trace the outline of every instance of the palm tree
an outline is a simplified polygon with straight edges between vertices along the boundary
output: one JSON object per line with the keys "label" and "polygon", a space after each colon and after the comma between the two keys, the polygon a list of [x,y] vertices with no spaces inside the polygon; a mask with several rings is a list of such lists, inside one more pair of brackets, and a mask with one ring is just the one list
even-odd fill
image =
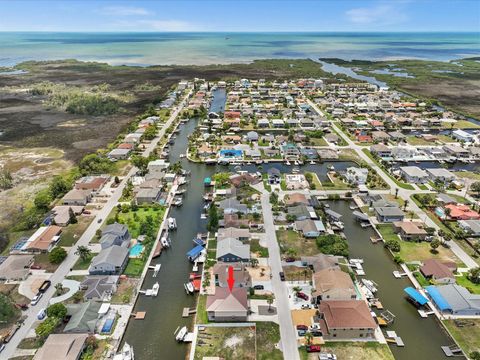
{"label": "palm tree", "polygon": [[90,258],[91,252],[91,250],[87,247],[82,245],[78,247],[75,253],[75,254],[79,256],[81,260],[85,262],[86,261]]}
{"label": "palm tree", "polygon": [[409,203],[409,201],[407,198],[404,202],[403,210],[405,211]]}
{"label": "palm tree", "polygon": [[251,258],[250,262],[252,267],[254,268],[258,266],[259,262],[257,258]]}
{"label": "palm tree", "polygon": [[313,339],[313,335],[309,332],[307,332],[304,336],[305,340],[305,344],[307,345],[311,345],[311,343]]}
{"label": "palm tree", "polygon": [[269,304],[268,312],[271,312],[271,305],[273,304],[274,300],[274,296],[275,295],[272,294],[268,295],[267,300],[268,306]]}
{"label": "palm tree", "polygon": [[396,188],[395,191],[395,199],[399,198],[398,197],[399,188]]}
{"label": "palm tree", "polygon": [[296,294],[299,292],[301,292],[302,288],[298,286],[293,287],[292,289],[295,293]]}

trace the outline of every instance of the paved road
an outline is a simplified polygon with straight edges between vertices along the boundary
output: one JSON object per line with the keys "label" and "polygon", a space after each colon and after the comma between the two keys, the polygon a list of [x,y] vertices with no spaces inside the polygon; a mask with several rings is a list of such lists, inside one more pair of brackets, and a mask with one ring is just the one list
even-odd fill
{"label": "paved road", "polygon": [[[52,275],[50,278],[52,285],[46,292],[42,298],[36,306],[31,307],[22,314],[26,316],[24,323],[7,345],[1,355],[1,358],[9,358],[13,356],[17,347],[20,342],[28,333],[37,320],[36,316],[41,309],[48,307],[49,301],[55,291],[54,285],[63,281],[78,259],[78,257],[75,253],[79,246],[87,246],[90,241],[95,235],[97,231],[118,202],[126,185],[128,180],[139,169],[132,168],[117,187],[110,198],[101,210],[100,209],[92,222],[73,247],[69,251],[67,257]],[[167,128],[171,126],[180,112],[182,111],[191,92],[191,89],[167,121],[159,131],[158,136],[147,145],[143,155],[145,156],[154,150],[165,134]]]}
{"label": "paved road", "polygon": [[261,202],[263,214],[267,245],[269,252],[269,264],[271,268],[272,278],[272,286],[275,297],[276,304],[280,329],[281,341],[281,347],[283,354],[285,360],[295,360],[300,359],[298,349],[297,339],[295,330],[291,316],[288,300],[288,291],[285,283],[280,280],[279,275],[282,269],[279,245],[277,241],[271,206],[269,199],[270,195],[263,187],[263,182],[256,186],[261,192]]}
{"label": "paved road", "polygon": [[[348,148],[355,150],[358,155],[381,176],[386,183],[391,187],[392,191],[396,191],[398,188],[398,194],[401,198],[410,200],[407,209],[415,213],[430,227],[440,230],[440,227],[410,198],[413,194],[424,193],[431,193],[433,191],[416,189],[415,190],[405,189],[398,186],[386,173],[383,169],[382,169],[362,151],[366,147],[355,144],[337,125],[332,122],[332,126],[348,144]],[[450,241],[449,244],[452,251],[468,268],[476,267],[479,265],[454,241]],[[320,115],[324,115],[320,109],[312,102],[309,99],[308,102]],[[451,193],[463,196],[466,196],[457,191],[448,192],[448,190],[447,193]],[[468,197],[470,201],[474,199]]]}

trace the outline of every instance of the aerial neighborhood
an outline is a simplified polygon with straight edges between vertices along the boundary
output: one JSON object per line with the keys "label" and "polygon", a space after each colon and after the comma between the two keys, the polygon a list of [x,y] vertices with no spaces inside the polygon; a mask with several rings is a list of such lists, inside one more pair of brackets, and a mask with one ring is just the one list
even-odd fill
{"label": "aerial neighborhood", "polygon": [[197,79],[179,81],[164,98],[144,113],[104,151],[84,157],[75,178],[54,178],[42,222],[9,243],[8,249],[0,258],[0,278],[11,314],[1,332],[2,346],[15,355],[27,351],[34,360],[67,359],[132,359],[141,352],[147,338],[161,332],[160,347],[183,342],[190,346],[175,346],[173,358],[206,359],[224,359],[225,347],[233,347],[239,359],[342,359],[347,354],[368,354],[357,358],[393,359],[397,351],[428,340],[426,332],[442,334],[442,346],[436,346],[432,358],[469,354],[480,349],[465,345],[465,332],[480,333],[480,172],[480,131],[462,115],[388,88],[362,82],[335,82],[331,79],[309,78],[273,80],[259,78],[212,81]]}

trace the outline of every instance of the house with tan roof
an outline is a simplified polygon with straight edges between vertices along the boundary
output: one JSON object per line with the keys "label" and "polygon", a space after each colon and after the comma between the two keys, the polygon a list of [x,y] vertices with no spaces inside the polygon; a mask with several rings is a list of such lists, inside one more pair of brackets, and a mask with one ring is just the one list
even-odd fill
{"label": "house with tan roof", "polygon": [[242,228],[229,227],[227,228],[222,228],[218,229],[217,238],[218,241],[220,241],[227,238],[233,238],[242,241],[248,241],[251,237],[251,235],[248,229]]}
{"label": "house with tan roof", "polygon": [[307,200],[307,196],[301,193],[293,193],[286,195],[284,198],[285,205],[289,206],[293,206],[303,204],[308,206],[310,204],[308,198]]}
{"label": "house with tan roof", "polygon": [[62,203],[64,205],[69,205],[84,206],[91,200],[93,191],[91,189],[83,190],[73,189],[63,196]]}
{"label": "house with tan roof", "polygon": [[59,241],[62,230],[61,226],[51,225],[53,226],[41,227],[27,240],[25,251],[30,252],[50,252],[57,243]]}
{"label": "house with tan roof", "polygon": [[233,288],[231,292],[228,287],[224,288],[216,287],[214,295],[208,295],[207,297],[206,308],[209,321],[221,322],[232,321],[232,322],[239,321],[246,321],[249,309],[247,295],[247,288]]}
{"label": "house with tan roof", "polygon": [[394,222],[393,224],[395,232],[399,234],[402,239],[408,241],[421,241],[425,240],[425,239],[428,234],[424,228],[424,224],[419,222],[411,221],[400,221],[398,222]]}
{"label": "house with tan roof", "polygon": [[448,284],[455,283],[455,279],[454,272],[458,268],[454,262],[442,262],[436,259],[428,259],[423,262],[423,264],[420,268],[420,272],[426,277],[424,278],[431,279],[437,283],[444,284]]}
{"label": "house with tan roof", "polygon": [[32,360],[51,360],[55,359],[70,360],[75,360],[79,359],[83,351],[88,334],[50,334],[43,345],[35,354]]}
{"label": "house with tan roof", "polygon": [[320,303],[326,300],[349,300],[356,299],[357,295],[354,284],[349,274],[340,270],[333,268],[328,268],[314,273],[312,279],[315,290],[312,295],[316,303]]}
{"label": "house with tan roof", "polygon": [[228,287],[228,274],[230,265],[233,269],[234,277],[234,287],[247,287],[247,288],[251,286],[251,277],[248,271],[245,263],[238,262],[234,263],[227,263],[219,262],[214,265],[212,269],[215,285],[224,288]]}
{"label": "house with tan roof", "polygon": [[369,308],[364,300],[337,300],[331,301],[322,301],[319,307],[320,318],[319,321],[323,339],[331,339],[354,340],[374,338],[374,333],[377,325],[372,316]]}

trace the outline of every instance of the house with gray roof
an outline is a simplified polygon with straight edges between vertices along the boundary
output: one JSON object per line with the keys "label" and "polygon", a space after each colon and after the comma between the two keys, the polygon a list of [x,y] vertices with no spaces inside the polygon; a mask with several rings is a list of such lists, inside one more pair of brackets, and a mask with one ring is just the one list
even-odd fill
{"label": "house with gray roof", "polygon": [[158,202],[160,198],[161,192],[160,188],[140,188],[136,194],[135,197],[135,201],[137,205],[156,203]]}
{"label": "house with gray roof", "polygon": [[389,223],[399,221],[403,221],[405,215],[403,211],[399,208],[395,206],[388,206],[386,207],[376,207],[374,208],[376,216],[379,222],[384,222]]}
{"label": "house with gray roof", "polygon": [[457,176],[453,173],[447,169],[443,168],[429,168],[431,169],[426,169],[426,171],[432,181],[440,181],[444,183],[449,183],[456,180]]}
{"label": "house with gray roof", "polygon": [[95,333],[95,329],[99,318],[99,311],[101,306],[101,302],[90,301],[78,304],[67,304],[67,316],[70,317],[67,324],[64,329],[64,333],[86,333],[91,334]]}
{"label": "house with gray roof", "polygon": [[400,167],[400,172],[403,179],[408,183],[424,183],[428,181],[429,177],[429,176],[427,172],[416,166],[406,166],[404,167]]}
{"label": "house with gray roof", "polygon": [[88,300],[92,300],[103,301],[107,299],[116,292],[119,279],[119,276],[113,275],[92,275],[85,278],[80,285],[80,289],[84,291],[84,299]]}
{"label": "house with gray roof", "polygon": [[469,236],[478,237],[480,236],[480,220],[460,220],[459,219],[458,224]]}
{"label": "house with gray roof", "polygon": [[288,207],[287,211],[288,215],[294,215],[297,221],[308,219],[310,219],[310,212],[307,206],[302,204],[301,205],[293,206]]}
{"label": "house with gray roof", "polygon": [[232,197],[233,198],[228,198],[223,200],[219,202],[219,208],[223,210],[224,214],[241,213],[245,214],[248,212],[248,208],[246,204],[241,204],[237,199]]}
{"label": "house with gray roof", "polygon": [[117,223],[112,223],[114,224],[107,225],[102,232],[102,236],[100,242],[102,249],[105,249],[114,245],[125,247],[128,247],[131,239],[128,229],[125,225]]}
{"label": "house with gray roof", "polygon": [[301,232],[304,237],[307,238],[315,238],[319,236],[325,232],[325,227],[321,220],[316,220],[307,219],[303,220],[297,221],[295,223],[295,227],[297,231]]}
{"label": "house with gray roof", "polygon": [[454,315],[467,316],[471,316],[480,315],[480,295],[470,293],[467,288],[454,284],[450,284],[442,286],[428,286],[426,289],[430,297],[435,305],[441,312]]}
{"label": "house with gray roof", "polygon": [[250,261],[250,245],[244,244],[240,241],[236,239],[232,238],[226,238],[217,242],[216,255],[216,260],[224,262],[246,262]]}
{"label": "house with gray roof", "polygon": [[125,268],[128,261],[129,250],[125,247],[114,245],[110,246],[110,247],[103,249],[93,258],[89,268],[89,275],[117,275],[122,273]]}
{"label": "house with gray roof", "polygon": [[258,141],[259,136],[257,132],[253,131],[249,131],[246,136],[248,141]]}

